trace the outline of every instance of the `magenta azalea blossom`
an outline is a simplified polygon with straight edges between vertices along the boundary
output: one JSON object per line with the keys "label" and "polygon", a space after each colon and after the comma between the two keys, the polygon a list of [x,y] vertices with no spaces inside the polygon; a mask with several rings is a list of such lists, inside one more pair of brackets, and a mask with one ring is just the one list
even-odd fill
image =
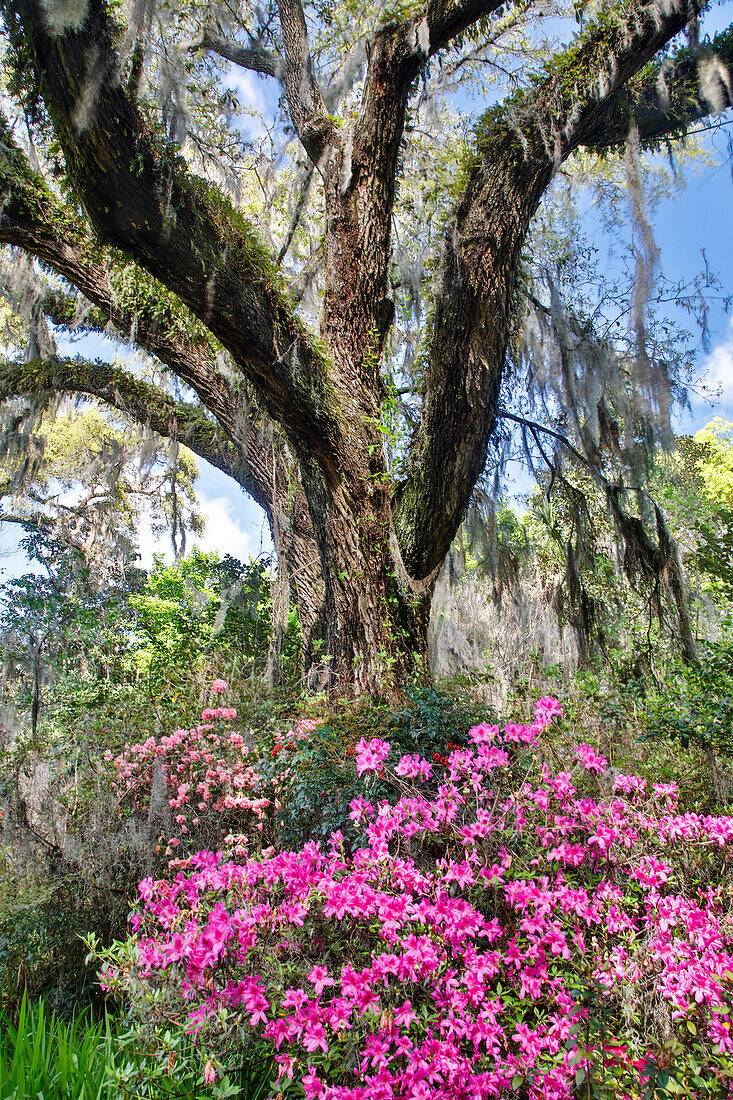
{"label": "magenta azalea blossom", "polygon": [[574,749],[575,754],[582,765],[587,771],[598,772],[604,771],[607,767],[608,763],[606,759],[595,751],[592,746],[585,744],[581,744]]}
{"label": "magenta azalea blossom", "polygon": [[[453,751],[433,787],[422,786],[422,758],[405,755],[383,779],[394,787],[394,800],[373,804],[358,796],[350,804],[354,833],[334,831],[324,843],[308,842],[298,850],[241,852],[234,842],[172,862],[170,880],[144,880],[130,941],[115,955],[105,951],[103,981],[114,994],[150,991],[150,1005],[164,1004],[167,1028],[178,1014],[181,1030],[198,1036],[202,1064],[243,1034],[277,1064],[278,1079],[309,1100],[506,1100],[520,1090],[531,1100],[572,1100],[591,1069],[605,1096],[640,1097],[649,1074],[648,1035],[628,1006],[643,1003],[650,1018],[662,1020],[673,1042],[680,1080],[693,1059],[716,1088],[730,1067],[733,990],[733,858],[733,818],[676,810],[677,787],[620,774],[610,787],[595,777],[608,763],[587,743],[574,748],[579,768],[555,772],[544,751],[535,750],[546,717],[557,715],[555,700],[540,700],[534,725],[506,724],[501,742],[496,727],[474,727],[468,747]],[[169,774],[176,774],[176,751],[210,757],[206,781],[180,778],[176,810],[217,796],[217,759],[208,733],[164,745]],[[391,745],[375,737],[356,746],[358,774],[383,768]],[[139,745],[138,759],[149,768],[160,742]],[[602,1009],[603,1029],[592,1026]]]}
{"label": "magenta azalea blossom", "polygon": [[367,742],[364,738],[360,738],[355,748],[355,758],[357,773],[361,776],[364,772],[372,770],[379,770],[383,762],[389,754],[391,745],[380,738],[374,738]]}
{"label": "magenta azalea blossom", "polygon": [[328,977],[328,972],[326,967],[320,966],[314,966],[306,979],[314,985],[316,996],[320,995],[325,987],[335,985],[334,979]]}
{"label": "magenta azalea blossom", "polygon": [[558,700],[552,697],[542,697],[535,702],[534,710],[536,719],[544,725],[547,725],[555,717],[562,717],[562,708]]}
{"label": "magenta azalea blossom", "polygon": [[415,754],[401,757],[394,769],[396,774],[404,778],[420,778],[427,781],[432,775],[433,770],[431,764],[426,760]]}

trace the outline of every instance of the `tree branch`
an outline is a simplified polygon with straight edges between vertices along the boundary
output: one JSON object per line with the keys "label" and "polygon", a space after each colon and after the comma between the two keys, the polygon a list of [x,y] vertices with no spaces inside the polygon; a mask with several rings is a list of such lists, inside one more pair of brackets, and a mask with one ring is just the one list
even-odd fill
{"label": "tree branch", "polygon": [[392,503],[395,527],[403,563],[414,578],[426,577],[444,557],[472,496],[473,488],[485,464],[489,439],[493,430],[510,329],[520,252],[533,214],[556,169],[592,133],[617,93],[705,5],[697,0],[671,0],[663,6],[653,0],[638,0],[615,7],[604,7],[598,21],[549,64],[546,74],[533,88],[488,111],[477,128],[477,150],[451,231],[446,238],[438,288],[422,421],[413,441],[408,477],[398,486]]}
{"label": "tree branch", "polygon": [[435,0],[414,17],[385,25],[376,35],[368,48],[368,66],[358,117],[353,127],[352,142],[345,136],[338,156],[331,159],[326,179],[326,207],[331,240],[327,258],[323,332],[333,347],[347,347],[353,340],[343,302],[355,299],[368,304],[358,342],[371,349],[366,365],[364,383],[375,386],[374,363],[378,364],[394,310],[386,289],[390,255],[392,214],[398,175],[399,154],[411,86],[430,56],[478,19],[489,15],[500,6],[499,0],[462,0],[456,3]]}
{"label": "tree branch", "polygon": [[[0,118],[0,192],[3,204],[0,219],[0,242],[13,245],[34,256],[81,291],[96,308],[86,319],[87,326],[104,332],[111,322],[122,338],[150,352],[190,385],[237,442],[237,423],[242,417],[242,393],[217,369],[214,344],[208,332],[189,313],[177,298],[139,269],[131,280],[128,263],[96,244],[85,222],[61,203],[49,189],[42,177],[32,170],[23,151],[14,144],[7,124]],[[50,289],[41,305],[54,322],[73,327],[76,317],[76,303],[68,296]]]}
{"label": "tree branch", "polygon": [[277,0],[285,52],[284,81],[290,116],[302,143],[313,163],[318,166],[328,146],[337,140],[335,126],[328,116],[321,92],[317,85],[312,69],[307,27],[301,0]]}
{"label": "tree branch", "polygon": [[717,35],[702,50],[680,49],[672,58],[651,65],[612,98],[602,116],[594,127],[582,137],[581,145],[597,149],[623,144],[628,137],[630,127],[635,121],[641,142],[652,143],[666,136],[685,132],[691,123],[714,114],[719,114],[733,106],[733,26]]}
{"label": "tree branch", "polygon": [[[606,490],[610,488],[610,484],[600,471],[573,445],[565,435],[545,425],[511,413],[503,409],[498,409],[496,413],[496,418],[510,421],[529,429],[536,437],[535,432],[546,434],[559,441],[587,470],[600,487]],[[549,467],[553,465],[545,460]]]}
{"label": "tree branch", "polygon": [[[458,0],[446,3],[445,0],[429,0],[423,17],[426,21],[429,38],[429,56],[433,56],[452,42],[452,40],[476,23],[497,11],[501,4],[501,0]],[[419,26],[417,19],[413,25]]]}
{"label": "tree branch", "polygon": [[206,28],[203,33],[201,41],[192,46],[191,50],[208,50],[248,70],[282,81],[284,73],[283,61],[274,53],[258,45],[246,47],[216,34],[211,29]]}
{"label": "tree branch", "polygon": [[280,289],[276,268],[248,224],[223,197],[189,173],[184,163],[142,117],[120,83],[112,29],[102,0],[91,0],[80,26],[52,26],[39,0],[3,0],[13,51],[20,52],[34,67],[58,138],[64,150],[68,170],[98,237],[130,252],[145,269],[181,298],[232,355],[248,376],[272,417],[281,422],[297,447],[317,460],[328,477],[338,477],[333,444],[340,430],[331,408],[326,363]]}
{"label": "tree branch", "polygon": [[100,361],[92,362],[79,358],[23,363],[7,360],[0,363],[0,400],[42,392],[87,394],[130,416],[159,435],[177,439],[206,461],[239,482],[265,510],[270,504],[243,462],[241,452],[201,407],[186,402],[178,402],[154,386],[117,367]]}
{"label": "tree branch", "polygon": [[32,516],[23,516],[4,512],[0,512],[0,524],[7,523],[21,526],[27,530],[38,530],[51,531],[53,527],[52,522],[47,517],[37,513]]}

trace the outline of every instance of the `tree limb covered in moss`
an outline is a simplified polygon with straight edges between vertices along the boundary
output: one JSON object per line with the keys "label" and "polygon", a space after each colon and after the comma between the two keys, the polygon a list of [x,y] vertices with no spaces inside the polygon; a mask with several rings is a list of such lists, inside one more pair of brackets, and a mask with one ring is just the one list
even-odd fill
{"label": "tree limb covered in moss", "polygon": [[[428,53],[431,57],[450,44],[457,37],[469,28],[496,11],[501,5],[501,0],[443,0],[430,0],[425,7],[424,18],[429,36],[428,43]],[[420,16],[414,23],[419,23]]]}
{"label": "tree limb covered in moss", "polygon": [[280,80],[283,78],[283,62],[276,54],[255,43],[247,47],[243,46],[214,32],[211,28],[206,28],[203,32],[201,40],[190,48],[208,50],[227,60],[245,69]]}
{"label": "tree limb covered in moss", "polygon": [[[69,281],[93,303],[94,308],[83,317],[83,328],[104,332],[110,322],[123,339],[150,352],[188,384],[214,416],[230,443],[249,461],[240,463],[241,474],[234,476],[248,493],[271,514],[270,473],[269,462],[262,450],[262,430],[248,413],[246,387],[227,378],[217,366],[215,347],[206,330],[189,316],[186,308],[161,286],[143,286],[148,277],[142,270],[134,275],[135,291],[124,291],[119,285],[118,258],[96,244],[84,222],[62,205],[33,171],[6,129],[0,136],[4,150],[0,157],[0,188],[4,203],[0,229],[0,241],[22,248]],[[40,305],[54,323],[75,328],[77,321],[77,303],[73,296],[49,289]]]}
{"label": "tree limb covered in moss", "polygon": [[554,57],[534,87],[487,111],[476,131],[474,156],[450,232],[446,236],[437,293],[422,420],[413,440],[407,478],[396,488],[393,504],[397,536],[404,564],[413,577],[426,577],[444,559],[484,465],[494,424],[514,304],[513,299],[520,253],[531,219],[556,169],[593,134],[607,113],[616,110],[619,92],[706,4],[672,0],[664,6],[648,0],[636,0],[618,9],[606,5],[597,19],[568,49]]}
{"label": "tree limb covered in moss", "polygon": [[178,402],[160,389],[120,368],[104,362],[75,358],[25,362],[5,360],[0,363],[0,400],[44,392],[85,394],[96,398],[127,415],[162,436],[177,439],[214,466],[241,483],[243,479],[248,482],[248,491],[265,509],[268,503],[256,483],[250,478],[242,464],[241,450],[236,448],[203,408],[186,402]]}
{"label": "tree limb covered in moss", "polygon": [[127,250],[150,273],[176,294],[234,357],[258,391],[270,415],[282,424],[296,445],[335,477],[333,443],[340,430],[331,406],[325,362],[280,287],[275,265],[244,218],[220,195],[202,181],[190,175],[184,162],[145,119],[120,83],[114,33],[103,0],[91,0],[80,26],[54,28],[38,0],[6,0],[3,5],[12,46],[28,52],[40,81],[43,97],[65,155],[69,174],[100,240]]}
{"label": "tree limb covered in moss", "polygon": [[626,141],[632,123],[636,124],[641,142],[652,143],[674,133],[683,133],[691,123],[723,112],[733,105],[733,26],[720,33],[700,49],[683,48],[667,59],[652,64],[615,96],[597,123],[583,138],[581,145],[596,149],[619,145]]}
{"label": "tree limb covered in moss", "polygon": [[[98,310],[87,320],[101,331],[110,323],[125,340],[130,340],[151,353],[183,379],[206,401],[214,414],[225,421],[237,415],[239,402],[231,384],[216,367],[213,343],[206,329],[198,324],[176,297],[137,268],[130,280],[123,268],[130,263],[97,243],[85,221],[56,198],[40,175],[33,171],[23,151],[16,145],[6,121],[0,118],[0,195],[3,199],[0,220],[0,243],[11,244],[36,257],[41,263],[76,287]],[[52,318],[74,323],[70,314],[72,303],[61,295],[52,293],[45,304]]]}

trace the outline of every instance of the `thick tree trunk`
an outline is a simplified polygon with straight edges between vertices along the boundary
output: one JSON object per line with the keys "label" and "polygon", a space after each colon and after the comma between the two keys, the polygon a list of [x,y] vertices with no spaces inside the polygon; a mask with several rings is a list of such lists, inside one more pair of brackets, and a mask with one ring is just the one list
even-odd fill
{"label": "thick tree trunk", "polygon": [[311,511],[319,538],[323,576],[325,580],[325,617],[324,658],[328,671],[326,681],[330,693],[342,696],[374,695],[395,699],[406,682],[428,678],[427,633],[433,580],[414,591],[394,560],[389,509],[384,490],[370,493],[368,486],[355,494],[353,483],[350,491],[344,486],[315,502],[311,496]]}
{"label": "thick tree trunk", "polygon": [[340,478],[336,484],[328,483],[319,470],[311,469],[304,486],[319,552],[324,588],[324,639],[322,679],[331,694],[350,696],[368,694],[396,698],[405,682],[428,677],[427,634],[433,576],[415,587],[403,569],[395,538],[391,510],[391,480],[387,474],[382,438],[376,418],[355,415],[353,408],[348,417],[349,438],[344,449]]}

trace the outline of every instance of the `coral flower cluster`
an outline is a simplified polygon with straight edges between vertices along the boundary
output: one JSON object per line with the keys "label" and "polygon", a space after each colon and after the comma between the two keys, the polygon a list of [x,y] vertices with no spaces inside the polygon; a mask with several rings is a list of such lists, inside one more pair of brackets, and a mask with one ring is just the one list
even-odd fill
{"label": "coral flower cluster", "polygon": [[[219,706],[202,710],[200,724],[190,729],[180,729],[171,734],[128,745],[115,758],[108,750],[104,758],[114,766],[114,781],[120,793],[132,808],[145,813],[157,775],[163,780],[170,810],[172,833],[184,836],[199,825],[203,815],[235,814],[250,810],[259,819],[271,802],[261,794],[262,785],[256,763],[241,733],[229,730],[226,725],[237,718],[236,708]],[[211,687],[212,693],[221,695],[228,689],[225,680],[215,679]],[[173,835],[169,843],[178,844],[178,836]]]}
{"label": "coral flower cluster", "polygon": [[566,1100],[587,1094],[631,1100],[652,1095],[729,1096],[732,1061],[733,928],[730,913],[733,819],[679,812],[677,788],[614,772],[591,745],[578,745],[567,770],[550,769],[542,749],[543,732],[560,709],[555,699],[541,699],[532,725],[476,726],[436,778],[431,763],[415,755],[392,759],[390,742],[362,739],[354,758],[359,773],[393,777],[399,799],[374,805],[362,796],[351,803],[351,818],[361,829],[359,846],[348,847],[339,832],[328,843],[236,861],[227,848],[171,862],[171,880],[143,881],[129,943],[106,956],[105,985],[155,1006],[165,990],[167,1020],[176,1010],[182,1031],[196,1034],[210,1081],[237,1026],[275,1059],[273,1093],[317,1100],[470,1100],[521,1095],[529,1100]]}

